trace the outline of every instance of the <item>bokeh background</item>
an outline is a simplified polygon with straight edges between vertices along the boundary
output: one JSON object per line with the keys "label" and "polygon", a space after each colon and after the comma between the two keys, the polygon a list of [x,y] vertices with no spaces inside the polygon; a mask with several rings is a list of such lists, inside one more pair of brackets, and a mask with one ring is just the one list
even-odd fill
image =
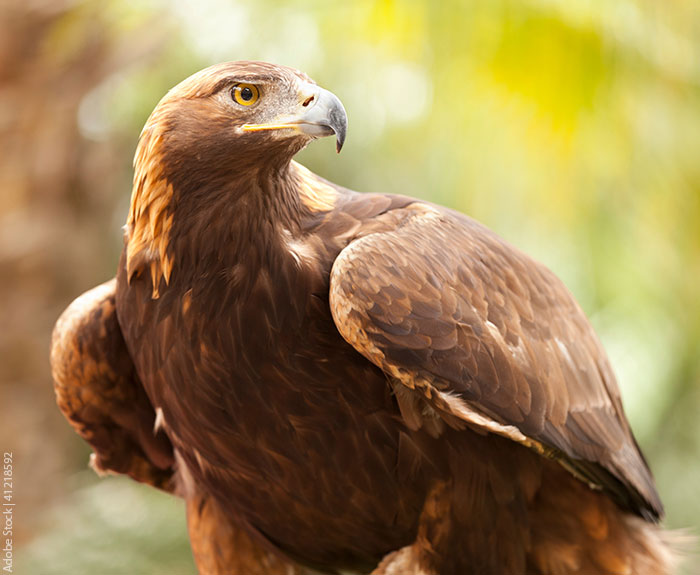
{"label": "bokeh background", "polygon": [[114,275],[130,193],[131,160],[141,126],[160,97],[172,86],[198,69],[223,60],[261,59],[301,68],[343,100],[351,123],[345,149],[336,157],[331,141],[317,142],[301,154],[301,161],[325,177],[353,189],[408,194],[444,203],[472,215],[553,269],[576,295],[600,334],[618,374],[628,416],[654,471],[668,511],[668,527],[700,527],[700,93],[700,3],[695,0],[616,0],[612,2],[585,0],[377,1],[169,0],[0,0],[0,437],[2,450],[14,452],[16,573],[43,575],[193,574],[181,502],[121,478],[98,479],[86,466],[89,450],[70,430],[55,406],[48,366],[48,343],[53,322],[74,296]]}

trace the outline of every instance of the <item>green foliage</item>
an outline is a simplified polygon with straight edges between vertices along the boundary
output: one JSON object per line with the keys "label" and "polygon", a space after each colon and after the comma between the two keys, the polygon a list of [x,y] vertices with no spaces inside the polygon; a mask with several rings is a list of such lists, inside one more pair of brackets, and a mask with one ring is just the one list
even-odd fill
{"label": "green foliage", "polygon": [[136,483],[124,477],[110,477],[96,482],[92,472],[84,471],[74,479],[75,490],[67,500],[58,505],[43,519],[50,527],[21,551],[16,566],[17,573],[33,573],[38,575],[192,575],[195,570],[190,550],[186,540],[184,504],[181,500]]}

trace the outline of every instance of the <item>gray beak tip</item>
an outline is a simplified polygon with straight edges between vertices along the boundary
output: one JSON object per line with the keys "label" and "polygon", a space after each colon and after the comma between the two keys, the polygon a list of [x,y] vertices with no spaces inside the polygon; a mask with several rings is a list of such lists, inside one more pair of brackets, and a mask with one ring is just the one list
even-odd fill
{"label": "gray beak tip", "polygon": [[345,141],[347,129],[347,118],[346,113],[340,101],[336,99],[337,105],[331,108],[329,115],[330,126],[334,131],[336,135],[336,150],[339,154]]}

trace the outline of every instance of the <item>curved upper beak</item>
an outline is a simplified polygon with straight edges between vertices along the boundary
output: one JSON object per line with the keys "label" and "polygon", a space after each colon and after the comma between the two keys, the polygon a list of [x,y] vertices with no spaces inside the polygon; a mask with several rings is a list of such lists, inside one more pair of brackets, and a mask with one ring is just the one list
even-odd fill
{"label": "curved upper beak", "polygon": [[343,105],[339,99],[331,92],[315,85],[309,85],[302,95],[299,111],[290,115],[286,115],[266,124],[246,124],[242,126],[242,130],[247,131],[273,130],[280,129],[292,129],[315,138],[329,136],[335,134],[336,138],[336,151],[340,152],[345,140],[347,129],[347,116]]}
{"label": "curved upper beak", "polygon": [[302,132],[315,137],[322,137],[335,134],[337,153],[341,150],[345,140],[347,129],[347,116],[342,102],[332,92],[316,86],[316,93],[311,101],[307,100],[302,105],[307,108],[299,115],[299,128]]}

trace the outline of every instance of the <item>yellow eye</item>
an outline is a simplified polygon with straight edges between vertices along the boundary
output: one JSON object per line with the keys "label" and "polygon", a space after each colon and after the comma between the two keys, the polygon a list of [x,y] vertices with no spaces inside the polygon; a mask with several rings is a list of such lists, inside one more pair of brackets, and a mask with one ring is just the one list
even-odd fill
{"label": "yellow eye", "polygon": [[236,103],[245,106],[249,106],[255,103],[259,97],[259,90],[254,84],[240,83],[235,85],[232,91],[232,96]]}

